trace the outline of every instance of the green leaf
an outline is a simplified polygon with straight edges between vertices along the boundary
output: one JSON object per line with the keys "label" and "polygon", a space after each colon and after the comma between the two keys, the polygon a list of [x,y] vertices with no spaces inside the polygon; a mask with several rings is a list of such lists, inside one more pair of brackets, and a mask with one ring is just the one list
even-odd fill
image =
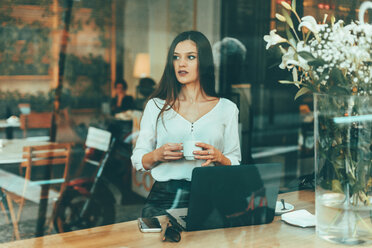
{"label": "green leaf", "polygon": [[310,66],[317,67],[322,66],[326,63],[323,59],[319,58],[316,58],[316,59],[312,61],[308,61],[308,65]]}
{"label": "green leaf", "polygon": [[333,181],[332,179],[332,191],[334,192],[343,193],[341,182],[338,180],[334,179]]}
{"label": "green leaf", "polygon": [[350,93],[348,89],[344,87],[339,87],[341,86],[333,85],[335,86],[331,86],[328,91],[329,91],[330,96],[331,95],[346,95]]}
{"label": "green leaf", "polygon": [[300,84],[304,86],[303,87],[309,88],[308,89],[312,92],[317,92],[317,89],[314,84],[305,81]]}
{"label": "green leaf", "polygon": [[295,47],[297,46],[296,41],[289,28],[288,27],[287,25],[286,28],[286,34],[289,42]]}
{"label": "green leaf", "polygon": [[292,9],[295,10],[296,10],[296,0],[292,0]]}
{"label": "green leaf", "polygon": [[331,18],[331,26],[333,27],[336,20],[334,15],[332,15]]}
{"label": "green leaf", "polygon": [[322,66],[326,63],[323,59],[314,57],[310,52],[305,51],[301,51],[297,53],[299,56],[306,60],[309,66],[317,67]]}
{"label": "green leaf", "polygon": [[298,81],[292,81],[284,80],[280,80],[279,83],[284,84],[296,84],[301,85],[302,83]]}
{"label": "green leaf", "polygon": [[309,62],[312,61],[316,60],[316,58],[309,52],[305,51],[302,51],[298,52],[299,57],[300,56]]}
{"label": "green leaf", "polygon": [[312,93],[311,92],[308,88],[304,87],[303,87],[296,93],[295,98],[295,100],[301,96],[308,93]]}
{"label": "green leaf", "polygon": [[288,12],[288,11],[283,8],[283,12],[282,10],[283,15],[285,18],[287,23],[291,29],[294,29],[294,26],[291,18],[289,13]]}
{"label": "green leaf", "polygon": [[341,70],[337,68],[333,68],[330,74],[330,76],[333,81],[335,85],[346,85],[345,79],[343,75]]}

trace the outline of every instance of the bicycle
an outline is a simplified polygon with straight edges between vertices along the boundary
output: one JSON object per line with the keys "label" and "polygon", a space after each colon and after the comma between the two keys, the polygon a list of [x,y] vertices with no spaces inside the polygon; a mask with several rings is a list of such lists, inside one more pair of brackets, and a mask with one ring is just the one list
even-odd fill
{"label": "bicycle", "polygon": [[53,221],[54,227],[57,232],[65,232],[98,226],[112,224],[115,222],[115,199],[110,181],[102,174],[107,165],[115,143],[115,138],[112,138],[110,146],[107,152],[105,153],[100,165],[94,177],[86,178],[80,178],[70,181],[58,200],[53,215]]}

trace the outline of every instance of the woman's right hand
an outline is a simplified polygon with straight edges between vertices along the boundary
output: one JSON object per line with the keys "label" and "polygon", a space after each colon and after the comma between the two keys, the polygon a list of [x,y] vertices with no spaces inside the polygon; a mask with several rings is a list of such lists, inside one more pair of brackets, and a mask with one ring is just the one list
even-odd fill
{"label": "woman's right hand", "polygon": [[142,159],[142,163],[144,168],[147,170],[151,170],[154,166],[160,162],[175,161],[183,158],[183,152],[180,151],[183,149],[182,143],[167,143],[151,152],[144,155]]}
{"label": "woman's right hand", "polygon": [[182,143],[168,143],[166,144],[165,144],[154,151],[155,155],[155,160],[159,162],[164,162],[178,160],[182,158],[183,158],[183,152],[180,151],[183,149]]}

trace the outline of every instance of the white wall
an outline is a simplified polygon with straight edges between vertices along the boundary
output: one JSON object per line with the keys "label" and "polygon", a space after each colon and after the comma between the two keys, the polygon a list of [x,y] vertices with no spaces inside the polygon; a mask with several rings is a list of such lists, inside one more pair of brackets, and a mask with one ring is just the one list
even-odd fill
{"label": "white wall", "polygon": [[137,53],[141,53],[148,52],[149,36],[149,13],[149,7],[148,0],[126,0],[124,7],[123,13],[124,29],[123,35],[124,43],[124,77],[128,84],[128,92],[133,95],[135,95],[135,88],[138,83],[138,79],[133,77],[133,69],[135,58]]}
{"label": "white wall", "polygon": [[[139,0],[127,0],[125,5],[124,14],[124,74],[129,86],[128,91],[130,94],[135,95],[135,88],[138,84],[139,79],[133,78],[133,66],[136,53],[150,53],[150,59],[151,69],[150,76],[158,83],[163,73],[166,60],[166,56],[171,42],[176,34],[180,32],[195,28],[205,34],[208,38],[212,45],[220,39],[220,0],[171,0]],[[197,9],[194,13],[194,5]],[[187,14],[182,12],[187,10]]]}
{"label": "white wall", "polygon": [[167,4],[168,0],[150,0],[149,25],[149,38],[148,51],[150,54],[151,76],[157,83],[160,80],[165,66],[166,61],[166,57],[169,45],[167,41],[167,13],[168,9]]}
{"label": "white wall", "polygon": [[201,31],[208,38],[212,46],[216,42],[220,40],[220,19],[221,5],[221,1],[217,0],[197,0],[197,13],[196,24],[197,30]]}

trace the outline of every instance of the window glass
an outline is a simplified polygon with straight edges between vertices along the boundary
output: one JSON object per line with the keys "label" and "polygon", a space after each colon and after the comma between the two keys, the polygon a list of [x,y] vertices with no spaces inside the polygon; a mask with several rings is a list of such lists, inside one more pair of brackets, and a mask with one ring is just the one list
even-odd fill
{"label": "window glass", "polygon": [[[155,180],[150,171],[138,171],[133,166],[131,158],[139,133],[145,105],[164,75],[167,62],[167,54],[175,37],[184,31],[197,30],[205,35],[211,46],[215,81],[215,90],[219,95],[232,101],[238,108],[228,112],[237,116],[237,137],[231,142],[241,147],[241,164],[277,162],[284,166],[278,173],[280,192],[300,189],[303,176],[311,177],[313,169],[313,124],[305,118],[312,115],[312,97],[306,97],[293,101],[297,88],[279,84],[278,80],[292,77],[287,71],[279,69],[281,54],[279,49],[265,50],[264,35],[274,28],[280,36],[286,34],[286,25],[275,18],[275,13],[282,13],[282,0],[261,1],[231,0],[104,0],[0,0],[0,171],[9,182],[0,182],[0,243],[98,226],[135,220],[140,216]],[[36,187],[37,198],[29,197],[20,186],[14,190],[11,181],[23,186],[27,175],[22,146],[44,145],[49,141],[72,144],[69,163],[69,184],[50,186],[50,202],[40,200],[41,185]],[[300,16],[312,15],[320,22],[326,14],[349,22],[357,17],[360,0],[297,0],[297,9]],[[157,189],[171,194],[169,202],[160,202],[170,208],[174,203],[187,207],[190,190],[190,177],[186,181],[157,185]],[[20,196],[25,199],[17,233],[10,212],[18,213]],[[51,179],[44,169],[38,168],[31,172],[30,180]],[[218,134],[225,133],[227,114],[218,116],[223,124],[214,128],[206,128],[206,132],[221,130]],[[53,175],[63,176],[64,166],[59,164],[53,171]],[[7,205],[7,197],[14,199],[14,209]],[[264,185],[264,178],[257,177],[257,185]],[[187,125],[196,130],[198,125],[191,121]],[[216,146],[221,142],[213,136]],[[155,145],[160,140],[152,140]],[[371,14],[366,14],[367,21]]]}

